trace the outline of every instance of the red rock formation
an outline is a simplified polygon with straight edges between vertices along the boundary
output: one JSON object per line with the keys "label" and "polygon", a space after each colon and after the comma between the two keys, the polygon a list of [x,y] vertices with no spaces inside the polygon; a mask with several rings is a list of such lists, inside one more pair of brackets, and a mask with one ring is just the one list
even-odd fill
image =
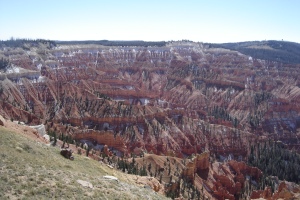
{"label": "red rock formation", "polygon": [[198,153],[192,160],[188,161],[188,162],[183,170],[182,175],[186,178],[192,182],[194,182],[195,177],[195,173],[200,174],[204,171],[208,170],[209,168],[209,152],[205,152],[199,155]]}
{"label": "red rock formation", "polygon": [[240,174],[247,175],[245,174],[249,175],[257,180],[259,180],[262,176],[262,172],[258,168],[254,167],[247,166],[244,162],[238,162],[234,160],[230,160],[228,163],[231,168],[239,175]]}
{"label": "red rock formation", "polygon": [[195,159],[196,165],[196,169],[197,169],[196,171],[200,170],[204,170],[209,168],[209,152],[205,152],[199,155],[196,155]]}
{"label": "red rock formation", "polygon": [[185,167],[182,173],[182,176],[186,178],[192,182],[194,181],[195,175],[196,166],[194,165],[197,164],[193,161],[189,161],[185,166]]}
{"label": "red rock formation", "polygon": [[108,156],[112,156],[113,154],[109,149],[107,145],[104,145],[103,149],[103,153]]}
{"label": "red rock formation", "polygon": [[295,184],[282,181],[279,185],[277,190],[273,193],[272,192],[270,187],[266,187],[264,190],[254,191],[251,194],[250,198],[253,199],[257,199],[261,198],[270,200],[285,199],[298,199],[300,195],[299,196],[300,189],[299,185],[295,185]]}
{"label": "red rock formation", "polygon": [[226,189],[222,187],[218,187],[217,190],[214,191],[214,196],[217,197],[215,198],[219,200],[224,199],[234,200],[235,199],[233,195],[229,193]]}
{"label": "red rock formation", "polygon": [[73,136],[73,139],[79,140],[84,139],[90,139],[91,141],[95,141],[100,144],[105,144],[109,146],[109,147],[113,147],[123,152],[127,152],[127,149],[125,143],[121,137],[119,136],[113,137],[115,136],[111,133],[107,132],[99,132],[91,130],[88,130],[90,131],[80,134],[78,133]]}
{"label": "red rock formation", "polygon": [[[250,175],[258,180],[262,173],[256,168],[250,167],[243,163],[232,161],[225,165],[221,165],[219,173],[209,166],[209,155],[199,153],[208,150],[213,157],[221,156],[226,160],[229,156],[234,159],[240,157],[246,159],[250,143],[268,139],[279,140],[288,148],[300,151],[298,141],[300,124],[299,117],[300,111],[299,66],[283,64],[273,61],[266,61],[252,58],[231,50],[209,48],[203,44],[186,42],[173,42],[164,47],[117,47],[109,48],[96,45],[92,48],[76,46],[69,49],[49,49],[40,56],[43,60],[36,61],[24,51],[16,55],[9,55],[9,50],[2,54],[11,58],[12,63],[20,68],[20,73],[1,73],[0,78],[0,112],[5,118],[21,121],[30,124],[39,124],[47,121],[48,129],[69,135],[76,139],[90,139],[128,153],[140,153],[146,151],[161,155],[175,155],[182,158],[193,154],[197,157],[187,164],[182,173],[193,182],[201,182],[219,198],[231,198],[244,186],[245,176]],[[39,49],[32,49],[34,55],[40,55]],[[214,188],[212,182],[219,186]]]}

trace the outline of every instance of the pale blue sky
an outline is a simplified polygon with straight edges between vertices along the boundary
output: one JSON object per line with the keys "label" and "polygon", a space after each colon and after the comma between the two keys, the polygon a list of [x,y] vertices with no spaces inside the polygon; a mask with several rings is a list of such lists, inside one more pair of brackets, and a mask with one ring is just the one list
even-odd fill
{"label": "pale blue sky", "polygon": [[55,40],[141,40],[152,41],[189,39],[194,41],[219,43],[220,42],[230,42],[260,40],[279,40],[292,41],[300,43],[300,0],[177,0],[0,0],[0,39],[5,40],[12,37],[19,38],[29,38],[34,39],[39,38]]}

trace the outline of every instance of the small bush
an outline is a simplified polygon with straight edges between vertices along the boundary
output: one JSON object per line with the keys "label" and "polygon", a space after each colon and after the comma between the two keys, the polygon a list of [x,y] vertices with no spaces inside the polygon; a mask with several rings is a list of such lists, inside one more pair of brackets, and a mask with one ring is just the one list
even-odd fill
{"label": "small bush", "polygon": [[77,154],[81,155],[82,153],[80,148],[77,149]]}

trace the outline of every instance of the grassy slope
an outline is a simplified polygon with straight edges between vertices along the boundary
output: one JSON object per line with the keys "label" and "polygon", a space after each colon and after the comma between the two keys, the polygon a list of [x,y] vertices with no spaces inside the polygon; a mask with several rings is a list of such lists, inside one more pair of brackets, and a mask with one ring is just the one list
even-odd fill
{"label": "grassy slope", "polygon": [[[75,160],[71,161],[64,158],[59,154],[59,149],[53,147],[49,147],[44,144],[39,143],[17,133],[8,130],[0,126],[0,199],[47,199],[51,198],[56,199],[164,199],[164,197],[149,189],[133,185],[133,178],[98,163],[83,156],[75,155]],[[93,189],[81,186],[76,180],[81,180],[88,181],[94,185]],[[102,179],[104,175],[113,175],[119,178],[120,182]]]}

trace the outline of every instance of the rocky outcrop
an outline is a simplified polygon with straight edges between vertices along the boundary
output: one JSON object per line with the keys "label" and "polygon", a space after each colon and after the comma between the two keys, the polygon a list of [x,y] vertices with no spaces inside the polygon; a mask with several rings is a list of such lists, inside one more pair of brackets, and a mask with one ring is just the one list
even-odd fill
{"label": "rocky outcrop", "polygon": [[[289,65],[275,61],[266,61],[250,57],[235,51],[209,47],[200,43],[184,42],[172,42],[163,47],[106,47],[96,45],[92,47],[72,46],[62,49],[46,49],[42,56],[39,49],[32,50],[34,55],[39,55],[39,60],[32,58],[27,52],[20,50],[19,55],[9,55],[9,51],[0,50],[0,54],[11,58],[11,62],[22,72],[1,73],[0,81],[0,112],[5,118],[24,122],[31,125],[46,124],[46,130],[50,130],[58,135],[67,135],[76,140],[89,139],[97,144],[107,145],[107,150],[112,147],[128,155],[149,152],[159,155],[175,156],[183,158],[196,156],[191,160],[187,160],[181,174],[193,183],[207,186],[208,190],[218,198],[231,198],[243,188],[246,175],[259,179],[262,175],[259,169],[247,166],[245,163],[233,161],[235,159],[246,159],[250,144],[270,139],[281,142],[285,147],[300,152],[299,138],[300,118],[300,99],[299,78],[300,71],[298,65]],[[209,156],[228,163],[220,166],[220,173],[209,164]],[[215,188],[211,183],[215,183]]]}
{"label": "rocky outcrop", "polygon": [[194,158],[196,165],[195,163],[196,167],[196,171],[203,170],[205,170],[209,168],[209,156],[210,156],[209,152],[205,152],[199,155],[198,153],[195,158],[195,160]]}
{"label": "rocky outcrop", "polygon": [[96,141],[99,144],[104,144],[110,146],[108,147],[113,147],[121,151],[122,152],[127,152],[127,149],[124,141],[120,136],[116,136],[116,138],[112,133],[108,132],[99,132],[91,130],[87,132],[80,134],[79,133],[74,135],[73,138],[74,139],[79,140],[84,139],[88,139],[92,141]]}
{"label": "rocky outcrop", "polygon": [[234,194],[236,193],[235,189],[234,185],[235,186],[234,182],[230,180],[227,176],[223,175],[213,174],[214,179],[217,180],[215,187],[217,188],[222,187],[226,188],[226,189],[229,193]]}
{"label": "rocky outcrop", "polygon": [[[255,167],[252,167],[247,165],[243,162],[238,162],[234,160],[232,160],[228,162],[228,165],[234,170],[237,175],[243,174],[244,176],[247,175],[248,175],[258,180],[262,177],[262,171]],[[239,175],[238,179],[242,180],[242,177],[240,176]]]}
{"label": "rocky outcrop", "polygon": [[72,155],[72,150],[70,149],[61,149],[60,152],[61,155],[66,158],[72,160],[74,160],[74,157]]}
{"label": "rocky outcrop", "polygon": [[209,168],[209,152],[205,152],[201,154],[197,154],[192,160],[188,160],[188,162],[183,170],[182,175],[186,178],[192,182],[194,182],[195,176],[196,173],[202,177],[206,177],[207,179],[207,175]]}
{"label": "rocky outcrop", "polygon": [[189,161],[185,166],[184,170],[183,168],[182,176],[186,178],[190,181],[193,182],[195,177],[196,163],[193,161]]}
{"label": "rocky outcrop", "polygon": [[148,186],[153,190],[158,193],[163,194],[164,192],[164,186],[160,183],[159,182],[156,178],[151,177],[141,176],[142,177],[137,177],[136,182],[137,184],[144,185],[145,188],[148,188],[145,186]]}
{"label": "rocky outcrop", "polygon": [[215,192],[214,190],[214,194],[215,198],[219,200],[224,199],[234,200],[235,199],[233,195],[228,192],[227,190],[222,187],[218,187],[218,188]]}
{"label": "rocky outcrop", "polygon": [[252,192],[250,198],[253,199],[257,199],[261,198],[270,200],[285,199],[298,199],[300,196],[300,186],[293,183],[285,182],[287,181],[282,181],[279,185],[277,190],[273,193],[270,187],[267,187],[263,190],[257,190]]}

